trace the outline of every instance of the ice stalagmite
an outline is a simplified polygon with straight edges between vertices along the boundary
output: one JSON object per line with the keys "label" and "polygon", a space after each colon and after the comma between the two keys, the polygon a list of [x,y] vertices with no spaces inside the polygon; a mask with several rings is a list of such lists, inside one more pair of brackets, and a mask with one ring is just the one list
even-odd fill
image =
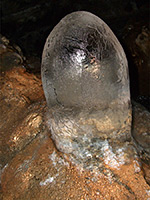
{"label": "ice stalagmite", "polygon": [[71,154],[73,159],[80,163],[93,158],[93,155],[99,157],[109,157],[106,154],[106,146],[109,153],[112,152],[113,159],[119,163],[124,162],[118,157],[123,151],[124,145],[130,137],[131,125],[131,117],[130,94],[129,87],[128,66],[126,57],[123,49],[119,42],[109,27],[98,17],[88,12],[82,11],[78,11],[70,14],[63,18],[54,28],[48,37],[45,44],[42,57],[42,81],[45,95],[49,110],[48,113],[48,123],[51,130],[53,140],[54,140],[58,149],[63,152]]}

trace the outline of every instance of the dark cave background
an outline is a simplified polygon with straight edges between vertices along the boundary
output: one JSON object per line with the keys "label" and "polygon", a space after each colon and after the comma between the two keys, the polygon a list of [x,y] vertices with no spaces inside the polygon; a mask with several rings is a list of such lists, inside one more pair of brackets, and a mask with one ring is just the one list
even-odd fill
{"label": "dark cave background", "polygon": [[[150,54],[150,0],[85,0],[78,0],[74,1],[64,0],[38,0],[40,1],[32,0],[17,0],[13,1],[9,0],[1,0],[0,4],[1,10],[1,34],[5,36],[13,43],[17,44],[22,50],[25,57],[37,57],[41,59],[43,48],[47,37],[55,25],[66,15],[74,11],[83,10],[91,12],[98,16],[106,22],[115,34],[122,45],[127,56],[129,67],[131,91],[132,98],[145,105],[150,110],[150,60],[149,56]],[[38,66],[36,70],[40,73],[40,67]]]}

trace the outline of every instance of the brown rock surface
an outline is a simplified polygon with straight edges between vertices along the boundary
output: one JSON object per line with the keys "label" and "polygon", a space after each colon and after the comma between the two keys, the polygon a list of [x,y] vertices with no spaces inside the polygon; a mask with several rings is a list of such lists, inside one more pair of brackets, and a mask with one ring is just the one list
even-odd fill
{"label": "brown rock surface", "polygon": [[[148,199],[148,194],[149,188],[144,179],[141,171],[135,173],[134,162],[127,166],[123,166],[120,170],[115,171],[115,170],[110,169],[106,166],[105,170],[110,172],[110,177],[100,174],[99,175],[85,171],[81,172],[67,161],[62,154],[57,151],[50,138],[48,137],[46,132],[43,132],[42,135],[38,135],[38,137],[32,142],[22,151],[17,154],[5,168],[2,175],[2,183],[3,199],[45,199],[90,199],[112,199],[110,198],[119,199]],[[111,176],[112,172],[113,176]]]}
{"label": "brown rock surface", "polygon": [[[22,136],[25,141],[28,136],[27,143],[29,138],[36,134],[36,132],[31,134],[29,130],[32,129],[32,126],[28,124],[35,120],[39,123],[37,126],[41,123],[40,120],[40,116],[36,117],[36,110],[39,106],[39,104],[37,108],[35,103],[33,112],[33,106],[28,106],[32,103],[36,101],[42,100],[44,96],[43,93],[40,79],[33,75],[27,73],[23,67],[18,67],[20,68],[15,68],[2,74],[0,78],[0,111],[1,115],[0,120],[0,130],[2,138],[0,142],[0,147],[1,151],[0,151],[2,159],[2,167],[6,162],[4,161],[11,157],[14,151],[12,151],[14,144],[17,145],[19,140]],[[22,132],[22,128],[23,130],[25,125],[27,130],[24,130],[25,134],[23,137]],[[14,147],[15,150],[21,147]],[[27,124],[25,124],[21,125],[22,122]],[[24,142],[22,145],[24,146]]]}
{"label": "brown rock surface", "polygon": [[58,200],[83,200],[116,199],[114,200],[139,199],[146,200],[150,198],[150,188],[144,178],[139,159],[135,158],[125,165],[122,165],[117,168],[109,167],[111,166],[105,164],[101,170],[102,171],[89,171],[71,164],[67,155],[58,151],[50,137],[50,131],[45,127],[44,114],[47,108],[46,105],[41,84],[41,80],[34,75],[27,73],[25,69],[21,67],[18,67],[1,74],[0,81],[1,92],[0,97],[0,111],[1,115],[0,120],[0,143],[1,189],[0,197],[4,200],[26,200],[30,199],[35,200]]}

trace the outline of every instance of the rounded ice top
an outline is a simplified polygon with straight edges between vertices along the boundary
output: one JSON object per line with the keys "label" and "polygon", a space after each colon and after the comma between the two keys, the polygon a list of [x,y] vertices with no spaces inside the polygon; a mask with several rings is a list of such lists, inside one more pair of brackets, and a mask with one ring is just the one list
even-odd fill
{"label": "rounded ice top", "polygon": [[[44,48],[42,58],[42,81],[46,99],[50,112],[48,119],[52,135],[58,149],[64,152],[73,153],[75,157],[83,154],[76,151],[82,150],[85,151],[93,141],[99,141],[98,145],[96,148],[97,142],[94,146],[95,149],[102,149],[105,143],[127,141],[130,136],[131,126],[131,117],[130,94],[129,87],[128,66],[126,57],[123,49],[116,37],[106,23],[98,17],[91,13],[83,11],[78,11],[67,15],[54,27],[47,39]],[[80,149],[81,145],[83,149]]]}
{"label": "rounded ice top", "polygon": [[70,14],[63,18],[54,28],[48,37],[44,49],[42,59],[42,78],[44,90],[47,102],[50,107],[59,103],[65,106],[71,107],[71,106],[87,108],[88,107],[96,107],[102,109],[113,106],[116,104],[127,104],[130,98],[129,90],[128,69],[126,56],[119,42],[106,23],[96,16],[88,12],[78,11]]}

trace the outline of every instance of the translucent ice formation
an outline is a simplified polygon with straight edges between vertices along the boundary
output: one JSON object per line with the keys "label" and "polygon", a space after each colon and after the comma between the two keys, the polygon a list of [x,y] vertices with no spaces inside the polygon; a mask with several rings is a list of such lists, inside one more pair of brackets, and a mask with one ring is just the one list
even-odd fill
{"label": "translucent ice formation", "polygon": [[[58,149],[63,152],[72,154],[74,158],[80,162],[79,160],[90,159],[95,155],[102,156],[106,155],[104,144],[110,145],[109,149],[117,151],[116,152],[120,151],[118,145],[127,141],[130,137],[131,119],[130,96],[129,88],[128,67],[126,56],[118,40],[108,26],[98,17],[88,12],[78,11],[70,14],[63,18],[54,28],[48,37],[45,45],[42,57],[42,79],[44,91],[49,109],[48,122],[54,140]],[[119,160],[116,154],[112,153],[114,160]],[[118,166],[119,161],[116,162]]]}

